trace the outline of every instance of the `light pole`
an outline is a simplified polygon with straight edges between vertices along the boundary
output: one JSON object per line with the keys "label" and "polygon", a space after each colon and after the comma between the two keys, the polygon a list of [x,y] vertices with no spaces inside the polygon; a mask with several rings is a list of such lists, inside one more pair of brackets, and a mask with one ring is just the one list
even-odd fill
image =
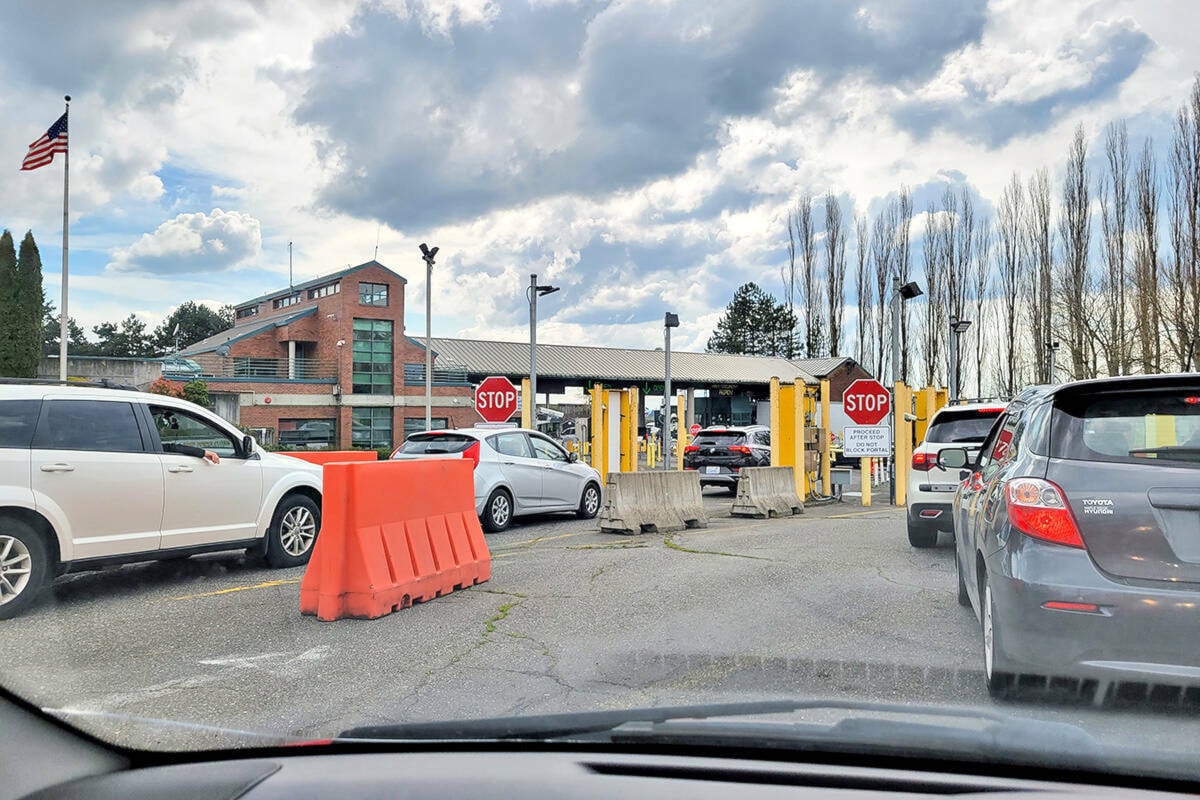
{"label": "light pole", "polygon": [[919,296],[924,293],[914,281],[901,285],[899,277],[893,277],[892,314],[892,384],[901,381],[900,368],[900,318],[902,302]]}
{"label": "light pole", "polygon": [[425,426],[426,432],[432,430],[431,402],[432,398],[432,360],[431,337],[431,278],[436,254],[440,251],[438,247],[429,248],[424,242],[419,245],[426,267],[426,329],[425,402]]}
{"label": "light pole", "polygon": [[[896,404],[896,396],[894,385],[901,381],[900,366],[900,316],[902,303],[919,296],[924,293],[914,281],[901,285],[899,276],[893,276],[892,310],[892,341],[891,345],[892,363],[892,407],[899,414]],[[895,459],[897,426],[893,425],[893,456],[890,467],[890,502],[894,505],[896,501],[896,459]]]}
{"label": "light pole", "polygon": [[670,421],[672,392],[671,383],[671,348],[670,344],[671,330],[680,326],[678,314],[666,312],[664,318],[665,368],[664,397],[663,401],[664,411],[662,422],[663,468],[668,470],[671,437],[670,430]]}
{"label": "light pole", "polygon": [[1048,353],[1048,383],[1053,386],[1056,382],[1056,354],[1060,345],[1059,341],[1048,341],[1045,346]]}
{"label": "light pole", "polygon": [[530,416],[532,427],[537,430],[537,371],[536,338],[537,300],[540,295],[545,295],[559,291],[559,287],[548,285],[538,285],[536,273],[530,275],[530,286],[527,292],[530,311],[530,401],[532,405]]}
{"label": "light pole", "polygon": [[950,318],[950,351],[949,356],[950,360],[948,381],[949,387],[950,403],[958,402],[959,397],[959,385],[958,344],[959,336],[967,331],[972,324],[970,320],[961,320],[952,314]]}

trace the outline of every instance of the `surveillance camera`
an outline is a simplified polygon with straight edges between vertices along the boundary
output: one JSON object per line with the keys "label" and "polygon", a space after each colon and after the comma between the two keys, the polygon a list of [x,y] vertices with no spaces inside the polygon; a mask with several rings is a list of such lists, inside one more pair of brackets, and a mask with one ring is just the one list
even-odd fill
{"label": "surveillance camera", "polygon": [[338,340],[336,344],[337,347],[341,347],[345,345],[345,340]]}
{"label": "surveillance camera", "polygon": [[904,421],[909,422],[917,422],[917,415],[910,413],[905,413],[903,416]]}

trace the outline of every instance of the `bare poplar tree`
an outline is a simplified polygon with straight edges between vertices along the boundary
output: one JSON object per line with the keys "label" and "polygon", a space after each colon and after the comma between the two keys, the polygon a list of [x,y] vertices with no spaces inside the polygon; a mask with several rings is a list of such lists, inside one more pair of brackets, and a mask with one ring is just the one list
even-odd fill
{"label": "bare poplar tree", "polygon": [[1102,325],[1100,338],[1102,343],[1108,375],[1121,375],[1130,372],[1132,350],[1127,319],[1128,310],[1126,293],[1129,282],[1126,251],[1127,224],[1129,207],[1129,168],[1128,137],[1126,124],[1122,121],[1108,125],[1105,142],[1106,173],[1098,183],[1098,199],[1100,204],[1104,267],[1100,278],[1098,298]]}
{"label": "bare poplar tree", "polygon": [[[788,245],[788,262],[781,270],[781,277],[784,293],[784,303],[791,318],[795,321],[795,303],[798,286],[797,255],[797,247],[800,236],[798,220],[799,207],[789,211],[787,217]],[[792,359],[796,354],[793,347],[789,346],[787,356]],[[795,342],[795,330],[791,341]]]}
{"label": "bare poplar tree", "polygon": [[[999,302],[1000,332],[998,346],[1001,356],[998,360],[997,381],[1002,394],[1012,397],[1016,392],[1018,387],[1017,363],[1019,300],[1027,283],[1025,279],[1025,242],[1032,240],[1026,229],[1027,214],[1024,208],[1022,186],[1018,175],[1015,171],[1003,192],[997,213],[996,257],[999,276]],[[1034,327],[1040,322],[1034,320]],[[1033,307],[1038,305],[1036,298]]]}
{"label": "bare poplar tree", "polygon": [[[945,295],[950,315],[959,320],[964,319],[966,305],[968,274],[971,264],[975,233],[975,211],[968,187],[962,186],[955,208],[955,218],[950,237],[947,241],[949,258],[947,262]],[[960,346],[956,351],[957,360],[947,367],[957,376],[961,375],[961,365],[963,357],[963,350]],[[954,202],[952,194],[948,189],[944,205]],[[953,335],[949,330],[947,320],[946,335]],[[956,384],[961,388],[961,381],[956,379]]]}
{"label": "bare poplar tree", "polygon": [[1190,97],[1177,114],[1170,161],[1171,177],[1171,232],[1172,260],[1167,271],[1165,312],[1168,338],[1180,367],[1185,370],[1193,369],[1197,338],[1200,333],[1200,76],[1194,83]]}
{"label": "bare poplar tree", "polygon": [[[910,235],[913,210],[913,203],[911,191],[908,186],[902,185],[896,205],[897,223],[894,230],[895,263],[901,285],[910,282],[911,258],[911,248]],[[900,317],[901,328],[900,347],[901,369],[899,379],[907,383],[909,368],[908,337],[908,312],[903,301],[900,305],[901,312]]]}
{"label": "bare poplar tree", "polygon": [[1093,325],[1094,287],[1089,271],[1090,221],[1090,177],[1086,163],[1087,143],[1083,125],[1078,125],[1075,130],[1068,153],[1059,220],[1060,244],[1063,256],[1058,275],[1059,298],[1064,312],[1063,337],[1071,364],[1072,377],[1077,379],[1096,376],[1094,329]]}
{"label": "bare poplar tree", "polygon": [[831,192],[827,192],[825,200],[825,238],[827,261],[826,284],[829,356],[838,356],[841,345],[844,318],[845,296],[844,290],[846,267],[846,231],[843,225],[843,217],[839,199]]}
{"label": "bare poplar tree", "polygon": [[1029,339],[1033,356],[1035,382],[1040,384],[1049,383],[1051,379],[1046,351],[1048,343],[1055,341],[1053,303],[1053,235],[1051,225],[1051,200],[1049,171],[1043,167],[1032,175],[1028,185],[1028,205],[1025,215],[1025,238],[1031,282]]}
{"label": "bare poplar tree", "polygon": [[1134,179],[1136,230],[1133,275],[1134,315],[1136,326],[1136,339],[1139,349],[1139,366],[1145,374],[1155,374],[1162,371],[1162,352],[1161,337],[1159,233],[1158,223],[1159,197],[1158,172],[1152,141],[1148,138],[1144,143],[1140,160]]}
{"label": "bare poplar tree", "polygon": [[874,276],[879,309],[875,318],[876,326],[876,356],[875,375],[881,377],[885,374],[885,359],[887,355],[885,344],[888,340],[886,333],[888,310],[888,290],[893,270],[895,221],[899,217],[894,199],[878,212],[874,220],[871,241],[872,260],[875,268]]}
{"label": "bare poplar tree", "polygon": [[931,202],[927,209],[923,240],[923,261],[927,301],[925,305],[924,333],[925,337],[924,385],[933,385],[939,381],[941,346],[943,336],[945,316],[944,292],[946,287],[945,276],[948,257],[945,229],[951,225],[950,215],[954,212],[940,213],[938,208]]}
{"label": "bare poplar tree", "polygon": [[868,222],[865,214],[858,214],[855,220],[856,254],[855,288],[857,299],[857,335],[856,358],[859,364],[868,368],[873,359],[873,351],[869,339],[873,310],[873,291],[871,283],[868,235]]}
{"label": "bare poplar tree", "polygon": [[820,277],[818,273],[818,254],[813,216],[813,195],[806,190],[801,196],[794,212],[802,264],[802,270],[800,287],[805,311],[805,326],[804,355],[808,358],[814,358],[823,355],[825,336],[820,288]]}
{"label": "bare poplar tree", "polygon": [[[976,230],[971,271],[972,295],[974,307],[973,329],[974,333],[975,359],[976,397],[983,397],[983,382],[985,343],[991,331],[989,316],[989,298],[990,290],[992,233],[990,220],[984,217]],[[1014,190],[1019,201],[1021,194],[1020,182],[1014,178]],[[1018,253],[1020,249],[1018,241],[1017,247]]]}

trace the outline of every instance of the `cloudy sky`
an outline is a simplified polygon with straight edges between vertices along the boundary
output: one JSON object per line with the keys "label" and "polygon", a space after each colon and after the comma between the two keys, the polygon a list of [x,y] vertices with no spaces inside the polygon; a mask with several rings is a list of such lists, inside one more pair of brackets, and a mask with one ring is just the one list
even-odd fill
{"label": "cloudy sky", "polygon": [[734,0],[611,2],[583,0],[320,0],[159,0],[7,2],[8,37],[0,51],[0,147],[11,167],[0,187],[0,227],[33,232],[41,248],[48,297],[58,298],[62,208],[62,163],[24,174],[17,169],[28,146],[63,112],[63,94],[71,94],[71,312],[85,328],[135,312],[153,326],[184,300],[232,304],[287,285],[289,240],[297,281],[377,258],[410,280],[405,319],[410,333],[423,334],[425,289],[419,242],[440,246],[432,294],[434,335],[525,340],[529,274],[563,289],[539,303],[539,342],[659,346],[663,311],[680,314],[673,346],[701,350],[737,285],[753,280],[778,296],[787,242],[785,215],[801,191],[835,192],[851,212],[873,214],[902,183],[912,186],[919,211],[949,183],[969,185],[985,212],[1012,171],[1061,170],[1072,128],[1081,123],[1095,141],[1111,119],[1126,119],[1135,148],[1147,134],[1162,142],[1200,64],[1193,53],[1200,8],[1193,0]]}

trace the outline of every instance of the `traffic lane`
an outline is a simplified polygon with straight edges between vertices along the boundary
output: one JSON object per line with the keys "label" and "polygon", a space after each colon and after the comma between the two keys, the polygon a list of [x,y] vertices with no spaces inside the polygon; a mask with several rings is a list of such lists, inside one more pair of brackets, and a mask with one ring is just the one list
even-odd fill
{"label": "traffic lane", "polygon": [[[954,603],[952,550],[912,550],[903,538],[902,512],[893,511],[748,522],[715,516],[709,528],[664,536],[609,536],[594,530],[594,521],[564,520],[488,538],[497,557],[491,581],[374,621],[321,622],[298,614],[298,585],[272,582],[299,578],[300,571],[259,570],[236,559],[198,558],[174,565],[183,575],[137,593],[99,591],[105,583],[136,583],[173,565],[146,565],[92,576],[93,590],[0,626],[0,662],[6,684],[24,686],[34,697],[55,698],[72,713],[136,715],[316,737],[356,725],[411,719],[445,719],[773,696],[854,697],[991,707],[979,671],[978,629],[971,615]],[[1145,713],[1005,704],[998,707],[1104,730],[1115,741],[1136,734],[1164,745],[1200,738],[1195,722]],[[197,731],[138,731],[131,734],[148,747],[212,742]],[[113,721],[91,719],[99,733]]]}

